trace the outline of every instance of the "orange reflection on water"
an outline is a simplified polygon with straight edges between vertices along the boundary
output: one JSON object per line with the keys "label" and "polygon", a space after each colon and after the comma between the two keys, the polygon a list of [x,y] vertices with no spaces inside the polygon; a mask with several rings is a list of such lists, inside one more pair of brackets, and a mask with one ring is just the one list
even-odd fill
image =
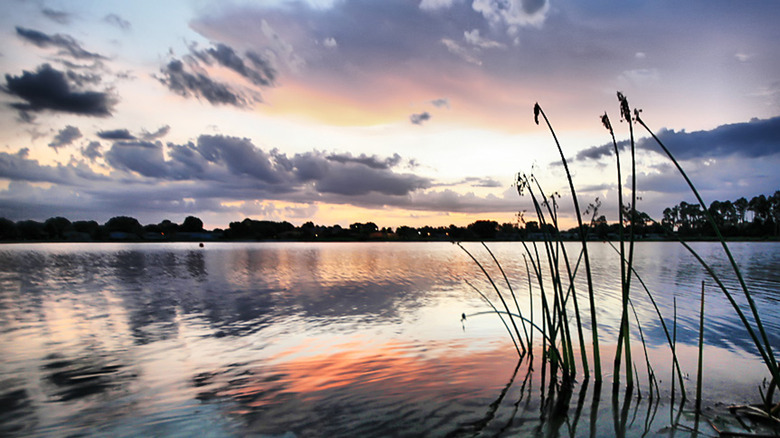
{"label": "orange reflection on water", "polygon": [[402,397],[405,401],[422,400],[432,397],[448,399],[458,399],[466,397],[490,397],[496,393],[496,389],[505,386],[518,359],[513,352],[502,348],[483,351],[476,351],[449,344],[446,349],[436,345],[422,346],[395,341],[366,345],[366,339],[359,336],[324,351],[312,351],[317,345],[316,340],[292,349],[248,369],[234,369],[214,383],[221,387],[215,395],[232,399],[240,404],[231,411],[237,415],[246,409],[262,407],[275,403],[281,395],[293,395],[299,400],[308,402],[326,399],[335,392],[343,395],[345,391],[357,398],[366,399]]}

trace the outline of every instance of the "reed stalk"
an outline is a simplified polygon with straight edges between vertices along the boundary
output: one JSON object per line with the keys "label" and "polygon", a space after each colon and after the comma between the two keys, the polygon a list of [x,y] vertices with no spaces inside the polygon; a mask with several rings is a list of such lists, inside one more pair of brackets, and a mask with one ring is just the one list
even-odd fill
{"label": "reed stalk", "polygon": [[[481,263],[464,247],[459,243],[457,243],[460,248],[473,260],[482,271],[496,292],[504,307],[507,313],[510,314],[509,306],[508,305],[502,294],[492,278]],[[510,322],[511,322],[517,336],[518,341],[522,344],[522,339],[514,319],[510,317]],[[522,349],[523,351],[522,353],[518,347],[518,353],[521,358],[524,355],[526,348],[523,345]],[[516,348],[517,346],[516,342],[515,344]]]}
{"label": "reed stalk", "polygon": [[492,314],[493,313],[497,314],[505,327],[517,351],[519,357],[522,358],[523,356],[511,330],[508,325],[505,321],[501,313],[495,306],[489,298],[484,294],[475,286],[466,280],[464,280],[466,284],[473,288],[493,310]]}
{"label": "reed stalk", "polygon": [[[772,348],[753,299],[735,260],[715,221],[699,193],[679,163],[664,144],[646,124],[640,116],[640,110],[634,110],[634,117],[637,123],[643,126],[676,167],[687,183],[701,206],[704,214],[711,225],[724,251],[727,256],[747,301],[758,330],[761,336],[762,345],[753,334],[749,323],[741,316],[743,323],[751,334],[755,344],[762,356],[775,384],[780,383],[780,374]],[[738,314],[742,315],[741,310],[734,300],[729,299]],[[726,287],[720,286],[724,292]]]}
{"label": "reed stalk", "polygon": [[578,224],[580,237],[583,249],[590,305],[591,327],[594,361],[594,379],[599,384],[602,380],[601,362],[599,349],[598,330],[598,326],[596,314],[595,296],[588,252],[587,247],[587,240],[583,226],[581,214],[576,192],[568,165],[562,149],[555,133],[546,115],[537,102],[534,107],[535,123],[539,125],[539,115],[542,115],[552,135],[558,149],[568,180]]}
{"label": "reed stalk", "polygon": [[696,423],[698,423],[698,417],[701,412],[702,371],[703,361],[703,349],[704,327],[704,314],[705,292],[705,282],[702,281],[701,293],[700,316],[698,350],[697,379],[695,407],[696,415]]}
{"label": "reed stalk", "polygon": [[[522,312],[518,303],[516,295],[507,276],[500,263],[488,246],[483,242],[481,242],[483,246],[495,263],[497,267],[501,273],[504,279],[517,309],[518,315],[522,316]],[[521,319],[521,325],[527,341],[528,339],[528,332],[524,320]],[[529,350],[531,347],[529,342],[529,344]],[[525,354],[525,348],[524,351]]]}
{"label": "reed stalk", "polygon": [[[657,315],[672,353],[673,365],[672,369],[676,369],[681,386],[681,392],[683,400],[687,400],[687,397],[683,383],[683,378],[676,352],[676,348],[674,344],[665,320],[652,294],[637,271],[632,266],[630,270],[645,291]],[[613,244],[609,242],[610,246],[616,251],[618,251]]]}

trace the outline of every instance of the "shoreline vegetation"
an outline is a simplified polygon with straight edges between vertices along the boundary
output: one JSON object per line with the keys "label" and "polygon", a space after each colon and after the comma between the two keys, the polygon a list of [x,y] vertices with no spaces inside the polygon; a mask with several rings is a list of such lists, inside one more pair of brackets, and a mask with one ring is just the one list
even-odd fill
{"label": "shoreline vegetation", "polygon": [[[143,225],[135,218],[126,216],[113,217],[102,225],[93,220],[72,221],[59,215],[40,222],[33,220],[13,221],[0,217],[0,243],[49,242],[117,242],[262,241],[340,242],[359,241],[545,241],[545,236],[552,232],[553,225],[531,221],[501,224],[491,220],[479,220],[466,226],[385,227],[381,228],[372,222],[352,224],[348,227],[317,225],[309,221],[298,227],[288,222],[247,219],[230,223],[227,228],[204,229],[202,220],[190,215],[180,225],[166,219],[159,223]],[[646,213],[625,207],[622,216],[623,227],[618,223],[609,223],[604,215],[594,216],[590,224],[584,224],[590,241],[620,241],[623,234],[632,232],[637,241],[718,241],[718,236],[699,204],[691,204],[684,201],[664,210],[662,220],[658,223]],[[733,201],[713,201],[707,211],[715,221],[723,237],[729,241],[780,241],[780,189],[770,196],[762,194],[748,200],[743,197]],[[578,226],[559,233],[561,241],[580,241]]]}
{"label": "shoreline vegetation", "polygon": [[[598,321],[594,291],[600,287],[592,277],[587,242],[609,234],[598,236],[598,224],[604,217],[598,215],[600,204],[597,199],[584,213],[591,221],[583,220],[570,170],[562,147],[547,115],[538,103],[533,107],[536,125],[546,125],[558,149],[567,178],[578,225],[575,230],[581,244],[578,256],[568,253],[573,247],[564,244],[564,232],[558,225],[558,193],[547,194],[533,174],[517,174],[517,193],[531,198],[544,238],[540,244],[522,242],[529,284],[530,315],[524,316],[514,291],[498,260],[483,241],[484,252],[478,257],[462,244],[461,248],[474,262],[486,277],[485,290],[469,284],[493,310],[461,315],[463,321],[472,316],[494,313],[501,319],[521,361],[533,359],[533,332],[541,334],[542,352],[541,374],[544,388],[545,374],[549,375],[549,384],[541,395],[553,412],[566,412],[575,386],[581,383],[583,392],[592,376],[594,382],[593,403],[598,404],[604,375],[612,383],[612,402],[619,405],[621,387],[628,401],[636,389],[639,400],[643,386],[652,410],[653,401],[663,398],[648,352],[642,328],[650,320],[639,318],[634,301],[646,294],[666,337],[671,358],[670,429],[686,430],[697,436],[701,422],[710,424],[719,436],[765,436],[762,431],[746,424],[740,417],[744,414],[767,424],[775,437],[780,423],[780,404],[775,401],[780,375],[780,368],[756,304],[726,241],[746,231],[744,211],[753,211],[753,223],[765,231],[756,235],[777,237],[778,216],[772,206],[780,192],[768,198],[759,196],[748,204],[743,198],[729,205],[715,201],[708,207],[684,170],[665,145],[643,121],[640,108],[632,111],[625,96],[618,91],[621,121],[628,122],[630,154],[626,167],[630,166],[630,195],[623,195],[620,150],[607,112],[600,119],[612,138],[618,185],[618,247],[612,244],[619,257],[620,269],[613,277],[620,279],[622,312],[615,341],[600,339],[598,332],[605,327]],[[758,387],[759,403],[747,406],[730,406],[729,410],[742,430],[724,432],[715,425],[720,419],[702,410],[703,341],[705,322],[705,290],[716,286],[723,293],[750,337],[768,372],[763,385]],[[677,309],[675,301],[672,318],[663,315],[651,292],[633,266],[636,241],[643,239],[648,224],[680,243],[707,272],[709,279],[701,283],[695,402],[692,411],[684,406],[689,399],[677,351]],[[687,183],[698,204],[682,203],[673,209],[664,209],[664,220],[658,223],[637,209],[636,161],[634,124],[645,129]],[[721,266],[717,272],[686,242],[705,239],[720,243],[731,267]],[[599,342],[615,346],[611,375],[609,369],[610,358],[601,356]],[[535,288],[539,297],[541,318],[533,318]],[[693,428],[680,421],[684,411],[694,415]],[[726,286],[720,276],[732,274],[739,284]],[[641,376],[637,365],[644,353],[645,376]],[[674,407],[677,394],[681,401],[676,413]],[[616,422],[615,435],[620,436],[621,425]],[[588,348],[586,331],[593,337]],[[509,307],[510,296],[517,310]],[[759,202],[767,204],[757,210]],[[583,269],[587,283],[582,279]]]}

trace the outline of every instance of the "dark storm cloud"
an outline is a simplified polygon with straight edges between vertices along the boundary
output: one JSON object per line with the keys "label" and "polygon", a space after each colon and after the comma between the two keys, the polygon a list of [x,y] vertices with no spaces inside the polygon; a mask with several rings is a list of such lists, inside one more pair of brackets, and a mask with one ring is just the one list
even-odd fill
{"label": "dark storm cloud", "polygon": [[401,156],[395,153],[392,157],[384,158],[385,159],[380,158],[375,155],[369,156],[362,154],[356,157],[351,154],[347,153],[345,154],[332,154],[327,156],[326,159],[344,164],[350,162],[362,164],[374,169],[388,169],[397,165],[401,162]]}
{"label": "dark storm cloud", "polygon": [[117,129],[113,130],[100,131],[96,135],[102,139],[111,140],[134,140],[137,138],[130,133],[128,129]]}
{"label": "dark storm cloud", "polygon": [[[723,125],[709,131],[701,131],[689,132],[663,129],[656,134],[677,159],[690,159],[716,157],[735,155],[750,158],[758,158],[780,153],[780,116],[769,119],[755,119],[748,122]],[[654,140],[645,137],[637,143],[640,148],[661,152]]]}
{"label": "dark storm cloud", "polygon": [[78,128],[70,125],[68,125],[60,131],[48,145],[56,151],[58,147],[69,145],[75,140],[83,136]]}
{"label": "dark storm cloud", "polygon": [[23,99],[27,103],[14,103],[10,106],[24,112],[36,112],[47,110],[94,116],[109,116],[115,100],[106,92],[85,91],[81,92],[73,90],[67,79],[65,74],[53,68],[47,64],[38,67],[36,72],[23,71],[21,76],[5,75],[6,83],[2,90],[7,93]]}
{"label": "dark storm cloud", "polygon": [[120,170],[133,171],[143,176],[158,178],[165,178],[168,174],[168,167],[165,161],[163,154],[162,144],[158,143],[144,142],[117,142],[112,145],[111,149],[106,152],[105,157],[106,162],[113,167]]}
{"label": "dark storm cloud", "polygon": [[[577,153],[576,158],[578,160],[585,160],[590,159],[597,160],[603,157],[614,155],[614,146],[611,142],[603,145],[590,147],[583,150]],[[628,140],[623,140],[618,142],[618,146],[622,152],[630,144]]]}
{"label": "dark storm cloud", "polygon": [[249,139],[233,137],[201,135],[198,139],[197,150],[208,161],[214,163],[224,163],[233,175],[246,175],[271,184],[279,183],[287,179],[284,170],[271,155],[254,146]]}
{"label": "dark storm cloud", "polygon": [[343,168],[329,172],[316,182],[315,186],[319,192],[351,196],[362,195],[374,192],[386,195],[397,196],[404,196],[419,189],[430,187],[430,180],[410,174],[396,174],[386,170],[378,170],[362,165],[345,165]]}
{"label": "dark storm cloud", "polygon": [[[518,204],[513,191],[511,198],[494,196],[480,197],[473,194],[460,194],[447,190],[440,192],[420,191],[435,186],[432,180],[412,174],[397,173],[387,168],[376,168],[354,160],[342,162],[330,160],[331,153],[315,151],[288,156],[277,151],[264,152],[245,139],[220,136],[201,136],[196,144],[191,143],[180,145],[143,142],[116,142],[104,155],[96,141],[81,149],[82,155],[92,161],[102,156],[113,170],[108,176],[94,173],[83,161],[72,160],[66,165],[46,166],[28,158],[26,149],[14,154],[0,153],[0,175],[11,181],[8,188],[0,191],[0,215],[13,216],[24,210],[25,218],[45,219],[57,213],[72,212],[71,216],[96,217],[95,213],[126,214],[136,216],[143,211],[157,216],[161,214],[202,212],[245,213],[244,208],[222,205],[226,201],[283,201],[307,204],[330,203],[375,208],[386,206],[422,210],[472,212],[515,211]],[[265,169],[263,174],[236,165],[237,159],[246,160]],[[54,183],[50,188],[37,187],[27,183],[43,182]],[[392,157],[387,159],[375,158],[376,163],[398,160]]]}
{"label": "dark storm cloud", "polygon": [[16,32],[19,37],[41,48],[55,47],[61,49],[60,54],[66,54],[78,59],[105,59],[103,56],[84,50],[76,40],[69,36],[61,34],[49,35],[39,31],[20,27],[16,27]]}
{"label": "dark storm cloud", "polygon": [[163,77],[158,79],[172,91],[186,97],[202,97],[214,104],[227,104],[242,107],[261,100],[259,92],[255,89],[249,89],[217,81],[210,77],[204,66],[218,65],[234,72],[246,79],[253,85],[259,87],[273,86],[276,78],[276,72],[268,59],[254,52],[246,51],[246,58],[242,58],[234,49],[223,43],[219,43],[212,47],[200,51],[194,43],[190,47],[190,54],[184,57],[184,61],[177,59],[173,59],[162,69]]}
{"label": "dark storm cloud", "polygon": [[47,8],[45,8],[40,11],[44,16],[60,24],[68,24],[70,21],[70,14],[63,11],[59,11]]}
{"label": "dark storm cloud", "polygon": [[185,70],[183,62],[174,58],[161,70],[163,77],[158,79],[172,91],[185,97],[200,97],[205,98],[210,104],[224,104],[242,107],[247,105],[247,100],[239,94],[226,85],[211,79],[207,74],[200,72],[192,73]]}
{"label": "dark storm cloud", "polygon": [[113,13],[105,16],[103,20],[107,23],[117,27],[125,31],[129,31],[131,28],[131,24],[129,21],[125,20],[118,15]]}
{"label": "dark storm cloud", "polygon": [[[662,129],[656,135],[663,142],[676,158],[684,160],[703,158],[713,158],[733,155],[749,158],[758,158],[780,153],[780,116],[769,119],[755,119],[750,122],[722,125],[712,130],[690,132]],[[576,156],[576,160],[597,160],[614,154],[614,146],[611,142],[603,145],[590,147],[578,152]],[[644,137],[637,141],[638,148],[659,153],[663,153],[653,138]],[[624,140],[617,143],[621,151],[627,149],[629,145],[629,140]]]}
{"label": "dark storm cloud", "polygon": [[101,150],[102,147],[100,143],[96,141],[92,141],[86,146],[81,148],[80,151],[83,156],[93,162],[98,158],[103,157]]}
{"label": "dark storm cloud", "polygon": [[413,114],[410,116],[410,120],[412,124],[421,125],[422,123],[431,119],[431,114],[427,112],[423,112],[418,114]]}
{"label": "dark storm cloud", "polygon": [[[27,149],[14,154],[0,153],[0,176],[11,181],[9,188],[0,191],[1,209],[26,208],[32,213],[36,209],[25,200],[36,198],[38,205],[55,205],[75,211],[88,212],[110,210],[114,216],[118,212],[189,212],[194,211],[235,212],[235,206],[222,206],[224,201],[282,201],[302,203],[330,203],[370,207],[392,206],[420,210],[450,208],[454,211],[513,211],[516,207],[515,199],[458,194],[447,190],[440,192],[425,192],[436,185],[433,180],[409,173],[396,172],[392,169],[404,161],[399,155],[383,157],[316,151],[288,155],[275,150],[265,151],[254,145],[249,139],[217,135],[201,135],[196,142],[178,145],[144,141],[117,141],[105,152],[97,141],[80,148],[81,156],[92,162],[102,157],[110,171],[109,175],[96,174],[82,161],[71,159],[70,163],[47,166],[29,158]],[[468,178],[467,184],[494,186],[490,179]],[[46,182],[55,184],[49,190],[32,186],[26,183]]]}
{"label": "dark storm cloud", "polygon": [[405,196],[416,190],[433,186],[429,179],[410,174],[395,173],[389,168],[402,160],[398,155],[386,158],[327,153],[315,151],[289,156],[276,150],[266,151],[256,147],[249,139],[217,135],[201,135],[195,144],[176,145],[168,144],[168,160],[164,157],[161,143],[139,142],[116,142],[105,155],[106,162],[116,169],[162,180],[187,180],[208,181],[229,186],[233,190],[254,192],[256,196],[286,193],[293,197],[305,195],[307,185],[311,185],[318,193],[351,196],[375,193],[391,196]]}

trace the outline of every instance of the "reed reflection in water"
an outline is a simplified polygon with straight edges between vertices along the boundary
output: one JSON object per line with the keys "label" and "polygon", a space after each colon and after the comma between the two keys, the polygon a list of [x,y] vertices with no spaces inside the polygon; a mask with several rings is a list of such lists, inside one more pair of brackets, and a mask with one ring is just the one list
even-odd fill
{"label": "reed reflection in water", "polygon": [[[487,310],[479,297],[463,282],[483,283],[481,272],[458,249],[447,243],[253,244],[208,244],[202,250],[194,244],[3,245],[0,254],[0,435],[37,436],[87,435],[336,436],[470,436],[476,434],[611,435],[624,429],[628,435],[655,434],[670,420],[644,404],[632,403],[634,392],[615,410],[610,397],[594,404],[594,388],[580,385],[569,392],[552,389],[526,361],[520,364],[499,320],[488,316],[460,321],[460,314]],[[740,402],[754,394],[764,372],[737,320],[721,305],[724,300],[715,294],[708,299],[706,399],[711,405],[721,400]],[[673,296],[681,303],[677,335],[683,351],[695,344],[698,317],[695,298],[703,274],[683,250],[670,243],[640,244],[635,265],[652,289],[665,315],[670,315]],[[780,247],[775,244],[734,244],[761,308],[776,306]],[[618,260],[609,247],[594,243],[591,256],[598,281],[600,333],[606,343],[614,342],[619,314],[619,279],[611,278]],[[670,372],[662,335],[640,294],[633,294],[650,345],[657,372],[663,382]],[[525,269],[515,244],[490,245],[519,291],[525,283]],[[767,311],[767,331],[777,337],[779,316]],[[682,354],[684,369],[695,369],[695,355]],[[717,248],[700,243],[702,253],[716,258]],[[745,372],[732,376],[735,363]]]}

